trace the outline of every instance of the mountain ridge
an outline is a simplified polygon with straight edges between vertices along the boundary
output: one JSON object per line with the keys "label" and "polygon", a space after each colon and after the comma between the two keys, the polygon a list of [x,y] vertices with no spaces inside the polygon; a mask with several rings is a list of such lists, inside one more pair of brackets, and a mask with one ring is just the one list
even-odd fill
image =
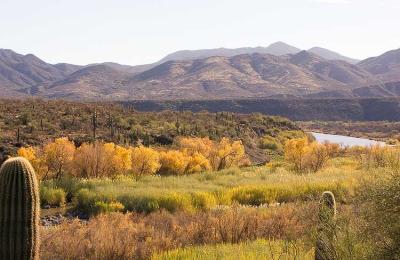
{"label": "mountain ridge", "polygon": [[4,97],[36,96],[48,98],[60,98],[82,100],[189,99],[218,99],[297,96],[301,97],[348,96],[362,97],[387,96],[400,96],[397,85],[400,80],[400,49],[387,52],[379,56],[366,59],[355,64],[338,59],[327,59],[317,54],[315,50],[327,50],[322,48],[311,48],[315,51],[296,51],[295,47],[279,42],[268,46],[286,54],[274,55],[266,53],[246,53],[230,56],[214,56],[196,59],[174,60],[144,65],[132,66],[109,62],[100,63],[83,66],[65,63],[49,64],[32,54],[22,55],[6,49],[0,49],[0,91]]}

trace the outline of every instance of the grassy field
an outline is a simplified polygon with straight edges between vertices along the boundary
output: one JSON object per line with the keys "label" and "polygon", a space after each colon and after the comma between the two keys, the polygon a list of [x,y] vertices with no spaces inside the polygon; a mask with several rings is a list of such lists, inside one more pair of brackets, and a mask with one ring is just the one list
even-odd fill
{"label": "grassy field", "polygon": [[301,244],[295,242],[260,240],[255,241],[237,244],[223,244],[193,247],[184,248],[153,255],[151,259],[154,260],[172,260],[181,259],[211,260],[215,259],[234,260],[238,259],[243,260],[254,260],[258,259],[273,260],[290,260],[295,259],[310,260],[315,258],[312,250],[307,251],[302,248]]}
{"label": "grassy field", "polygon": [[91,216],[89,222],[72,221],[56,226],[42,229],[42,259],[53,259],[63,255],[62,259],[178,259],[312,259],[318,228],[318,200],[322,191],[331,190],[336,198],[338,216],[334,223],[337,228],[334,245],[339,259],[396,259],[397,255],[398,214],[396,196],[399,185],[396,168],[371,164],[366,168],[352,157],[337,157],[329,160],[322,169],[314,173],[297,173],[280,163],[264,166],[239,169],[232,168],[217,172],[211,172],[180,176],[146,176],[137,180],[126,176],[115,179],[63,179],[42,182],[42,200],[58,198],[62,192],[74,208]]}
{"label": "grassy field", "polygon": [[114,180],[108,179],[75,179],[53,180],[42,182],[41,189],[48,192],[42,192],[42,204],[54,204],[54,200],[63,202],[61,192],[65,192],[71,200],[75,207],[89,214],[98,211],[99,203],[121,203],[124,207],[117,210],[128,211],[149,212],[160,209],[165,209],[172,212],[180,210],[192,211],[212,209],[219,205],[230,205],[234,203],[238,203],[243,205],[260,206],[273,203],[285,203],[318,199],[321,193],[326,190],[334,191],[338,201],[345,202],[351,200],[358,183],[367,177],[363,171],[356,168],[355,164],[340,157],[331,161],[329,166],[317,173],[300,175],[287,170],[285,168],[253,167],[242,169],[229,169],[218,172],[211,172],[182,176],[146,176],[138,180],[127,177],[123,177]]}

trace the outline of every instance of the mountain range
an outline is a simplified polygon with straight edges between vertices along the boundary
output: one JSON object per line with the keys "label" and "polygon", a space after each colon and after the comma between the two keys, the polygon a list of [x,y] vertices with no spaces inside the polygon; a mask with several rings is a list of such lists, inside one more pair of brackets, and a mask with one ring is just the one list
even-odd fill
{"label": "mountain range", "polygon": [[139,100],[210,99],[257,98],[263,97],[282,98],[296,98],[379,97],[400,96],[400,49],[387,52],[379,56],[359,61],[320,47],[315,47],[308,50],[302,50],[282,42],[278,42],[265,47],[228,49],[224,48],[203,50],[179,51],[168,55],[156,63],[136,66],[131,66],[108,62],[83,66],[64,63],[50,64],[31,54],[23,55],[7,49],[0,49],[0,97],[25,97],[34,96],[48,98],[60,98],[78,100]]}

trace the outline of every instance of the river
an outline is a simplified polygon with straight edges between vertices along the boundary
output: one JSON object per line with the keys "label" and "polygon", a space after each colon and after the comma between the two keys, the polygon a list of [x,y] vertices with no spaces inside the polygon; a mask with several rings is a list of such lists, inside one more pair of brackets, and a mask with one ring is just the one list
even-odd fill
{"label": "river", "polygon": [[385,145],[385,143],[379,141],[362,138],[357,138],[348,136],[338,135],[327,134],[321,133],[311,132],[311,133],[316,139],[316,141],[321,143],[325,142],[336,143],[341,145],[342,146],[367,146],[374,145],[378,144]]}

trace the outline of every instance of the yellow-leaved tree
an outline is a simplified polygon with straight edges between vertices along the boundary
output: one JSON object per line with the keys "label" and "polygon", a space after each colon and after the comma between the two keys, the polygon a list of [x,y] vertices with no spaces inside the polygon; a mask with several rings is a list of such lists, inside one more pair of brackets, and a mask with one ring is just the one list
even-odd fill
{"label": "yellow-leaved tree", "polygon": [[218,171],[227,168],[234,166],[240,166],[246,159],[244,146],[241,141],[231,141],[227,138],[223,137],[219,143],[215,144],[211,152],[210,158],[210,162],[213,169]]}
{"label": "yellow-leaved tree", "polygon": [[305,172],[310,171],[315,172],[322,168],[326,163],[328,159],[336,154],[337,147],[333,146],[328,143],[322,144],[315,142],[311,142],[306,138],[300,138],[296,139],[292,139],[287,141],[285,145],[285,158],[288,162],[292,163],[296,172]]}
{"label": "yellow-leaved tree", "polygon": [[160,162],[161,166],[158,172],[162,175],[183,175],[185,172],[186,168],[188,164],[188,159],[189,159],[187,155],[180,151],[174,150],[169,150],[171,151],[160,152]]}
{"label": "yellow-leaved tree", "polygon": [[47,171],[47,167],[43,159],[41,156],[39,149],[34,147],[21,147],[17,152],[18,156],[24,157],[25,158],[30,161],[39,179],[41,179]]}
{"label": "yellow-leaved tree", "polygon": [[108,177],[113,178],[120,174],[124,174],[131,169],[131,151],[127,148],[116,145],[113,143],[108,143],[96,142],[91,144],[83,143],[77,150],[75,154],[74,167],[74,171],[76,176],[88,178],[91,177],[97,178]]}
{"label": "yellow-leaved tree", "polygon": [[203,155],[204,157],[208,159],[209,158],[211,153],[214,146],[214,142],[207,137],[203,138],[198,138],[182,137],[178,139],[178,143],[181,150],[185,151],[188,154],[192,155],[196,153]]}
{"label": "yellow-leaved tree", "polygon": [[147,175],[151,175],[156,173],[160,167],[161,166],[159,162],[159,153],[155,150],[154,149],[142,146],[140,146],[131,149],[131,166],[133,174],[138,177],[140,176]]}
{"label": "yellow-leaved tree", "polygon": [[47,178],[49,174],[52,174],[55,178],[59,178],[69,171],[71,166],[71,163],[74,157],[75,149],[75,145],[70,141],[66,138],[58,138],[53,142],[48,144],[44,147],[43,158],[44,161],[47,166],[47,171],[43,178]]}
{"label": "yellow-leaved tree", "polygon": [[116,145],[115,144],[114,151],[113,159],[114,171],[118,174],[124,174],[132,168],[131,149]]}
{"label": "yellow-leaved tree", "polygon": [[209,161],[203,154],[196,152],[190,155],[187,155],[187,164],[184,172],[186,173],[184,174],[189,174],[196,173],[204,171],[211,169],[211,166]]}
{"label": "yellow-leaved tree", "polygon": [[305,136],[304,138],[297,138],[288,140],[285,144],[285,158],[288,162],[293,163],[295,171],[299,172],[303,172],[305,169],[305,158],[308,151],[308,140]]}

